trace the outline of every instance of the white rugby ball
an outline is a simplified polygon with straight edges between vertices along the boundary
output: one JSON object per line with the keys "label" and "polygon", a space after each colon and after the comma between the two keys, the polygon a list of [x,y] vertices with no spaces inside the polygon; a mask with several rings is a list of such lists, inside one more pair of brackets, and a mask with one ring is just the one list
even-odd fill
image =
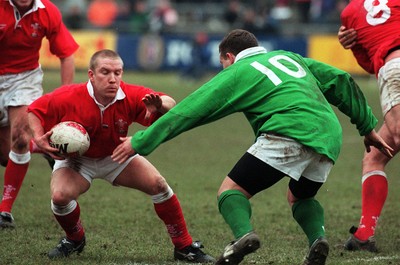
{"label": "white rugby ball", "polygon": [[50,146],[57,148],[59,150],[58,154],[65,157],[74,157],[81,156],[89,149],[90,143],[90,138],[85,128],[80,124],[76,122],[72,121],[67,121],[59,123],[52,128],[52,134],[49,142]]}

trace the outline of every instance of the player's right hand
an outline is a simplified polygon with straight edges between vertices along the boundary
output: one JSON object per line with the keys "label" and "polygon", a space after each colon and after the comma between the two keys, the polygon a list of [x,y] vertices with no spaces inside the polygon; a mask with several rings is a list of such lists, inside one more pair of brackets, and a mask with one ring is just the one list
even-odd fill
{"label": "player's right hand", "polygon": [[58,153],[59,150],[58,149],[51,146],[50,146],[49,142],[52,132],[51,130],[39,137],[36,137],[33,139],[36,144],[43,152],[49,154],[53,159],[62,160],[66,158],[61,156]]}

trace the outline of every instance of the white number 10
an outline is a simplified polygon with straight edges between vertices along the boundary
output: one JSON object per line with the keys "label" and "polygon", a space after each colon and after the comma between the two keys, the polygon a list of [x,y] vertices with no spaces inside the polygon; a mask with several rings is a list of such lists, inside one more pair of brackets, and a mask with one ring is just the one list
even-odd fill
{"label": "white number 10", "polygon": [[[306,74],[305,70],[295,61],[292,59],[284,55],[276,55],[278,56],[271,57],[268,61],[274,66],[283,72],[293,77],[300,78],[304,77]],[[278,85],[283,82],[282,81],[272,70],[263,65],[258,62],[254,62],[250,64],[252,66],[259,71],[267,76],[274,84],[274,85]],[[278,61],[283,60],[289,62],[294,65],[297,69],[297,71],[294,71],[288,68],[284,65]]]}

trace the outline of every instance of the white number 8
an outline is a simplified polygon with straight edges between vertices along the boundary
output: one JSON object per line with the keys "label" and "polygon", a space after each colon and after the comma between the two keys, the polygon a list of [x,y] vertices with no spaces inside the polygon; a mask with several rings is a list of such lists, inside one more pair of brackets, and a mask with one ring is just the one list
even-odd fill
{"label": "white number 8", "polygon": [[366,19],[369,24],[373,26],[385,23],[390,17],[391,13],[391,9],[387,6],[388,0],[365,0],[364,3],[364,7],[367,12],[367,14]]}

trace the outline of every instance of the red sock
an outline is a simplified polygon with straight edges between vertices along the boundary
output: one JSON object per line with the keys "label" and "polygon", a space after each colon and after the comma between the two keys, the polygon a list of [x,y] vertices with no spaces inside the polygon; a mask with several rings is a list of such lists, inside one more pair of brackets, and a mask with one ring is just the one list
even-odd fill
{"label": "red sock", "polygon": [[156,212],[159,217],[165,224],[168,232],[171,238],[172,242],[177,249],[181,249],[191,244],[192,243],[192,239],[187,229],[186,224],[179,201],[175,194],[169,199],[161,203],[155,203],[154,206]]}
{"label": "red sock", "polygon": [[363,176],[362,191],[362,213],[359,226],[355,234],[356,237],[361,240],[367,240],[369,237],[374,235],[376,226],[387,196],[388,192],[388,184],[386,176],[384,172],[380,171],[375,171],[367,173]]}
{"label": "red sock", "polygon": [[76,206],[74,210],[71,212],[65,215],[58,215],[53,213],[58,222],[63,229],[66,233],[67,238],[76,242],[81,241],[84,235],[84,229],[81,222],[80,217],[80,208],[78,203],[76,201]]}
{"label": "red sock", "polygon": [[0,205],[0,212],[7,212],[11,213],[12,207],[17,197],[19,191],[28,169],[29,163],[19,164],[16,163],[9,158],[5,171],[4,176],[4,185],[2,201]]}

